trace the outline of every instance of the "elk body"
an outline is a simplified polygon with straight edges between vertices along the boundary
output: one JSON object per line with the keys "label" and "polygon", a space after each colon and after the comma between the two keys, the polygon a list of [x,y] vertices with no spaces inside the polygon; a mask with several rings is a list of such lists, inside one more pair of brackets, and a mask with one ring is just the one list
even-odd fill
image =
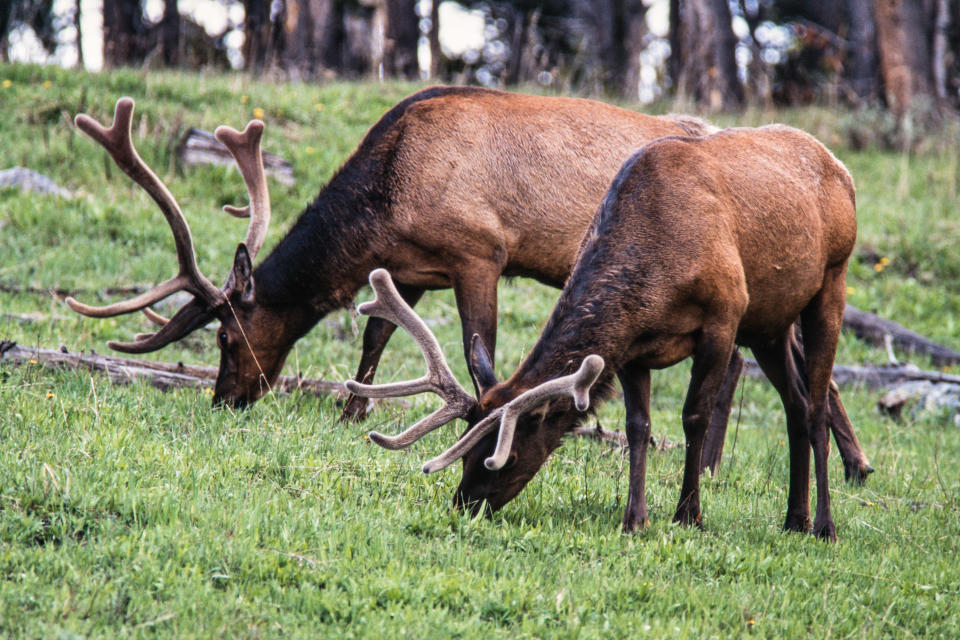
{"label": "elk body", "polygon": [[[405,446],[454,414],[467,417],[472,426],[452,448],[423,467],[426,472],[439,469],[463,457],[464,471],[454,502],[469,509],[498,509],[520,491],[579,420],[586,405],[607,396],[614,373],[621,380],[627,412],[626,429],[630,447],[629,497],[622,525],[629,531],[648,521],[645,493],[645,460],[650,431],[650,372],[692,357],[691,381],[682,413],[687,446],[681,493],[674,520],[689,524],[700,524],[699,472],[704,436],[735,345],[749,346],[780,395],[786,411],[790,453],[790,485],[785,529],[809,530],[809,465],[811,444],[816,464],[817,508],[812,530],[819,536],[835,540],[828,493],[826,408],[833,361],[844,310],[846,265],[856,237],[854,190],[848,171],[820,143],[804,133],[781,125],[756,129],[732,129],[701,138],[667,138],[649,144],[626,163],[613,182],[588,231],[574,269],[539,340],[519,368],[506,382],[497,383],[481,340],[474,340],[470,365],[482,393],[475,402],[449,390],[449,378],[431,369],[432,386],[448,399],[444,409],[395,438],[373,433],[371,439],[390,448]],[[806,367],[799,371],[791,353],[793,322],[801,320]],[[377,388],[348,383],[354,392],[379,395],[412,392],[416,388]],[[377,302],[363,311],[379,313],[389,294],[378,271]],[[565,398],[532,412],[550,398],[573,396],[573,405]]]}
{"label": "elk body", "polygon": [[[438,87],[421,91],[400,102],[382,117],[272,252],[254,269],[252,263],[266,231],[271,213],[258,148],[247,141],[238,159],[253,202],[248,209],[230,209],[233,214],[252,216],[248,238],[239,249],[226,285],[218,290],[196,268],[189,230],[172,197],[134,152],[129,134],[132,100],[122,122],[120,104],[110,138],[96,133],[105,129],[83,115],[77,123],[106,147],[122,169],[153,194],[173,227],[181,262],[181,275],[135,300],[98,309],[68,300],[74,310],[99,317],[138,310],[183,287],[196,296],[156,333],[140,337],[132,343],[110,345],[117,350],[142,353],[159,349],[217,318],[221,324],[217,334],[221,357],[213,402],[242,407],[261,397],[275,381],[293,344],[329,312],[349,305],[373,268],[389,268],[404,299],[413,306],[426,289],[454,288],[466,349],[470,336],[477,334],[490,354],[495,348],[497,307],[496,282],[503,275],[525,275],[559,288],[569,276],[581,239],[613,175],[637,148],[657,138],[676,135],[701,136],[713,129],[698,120],[680,117],[652,117],[588,100],[526,96],[476,88]],[[356,380],[370,382],[395,324],[374,317],[366,325]],[[848,473],[862,479],[870,467],[841,409],[834,424]],[[738,355],[732,361],[724,396],[717,409],[717,423],[724,426],[741,363]],[[362,419],[367,401],[352,397],[344,410],[344,417]],[[711,465],[718,463],[724,434],[721,429],[715,437]]]}

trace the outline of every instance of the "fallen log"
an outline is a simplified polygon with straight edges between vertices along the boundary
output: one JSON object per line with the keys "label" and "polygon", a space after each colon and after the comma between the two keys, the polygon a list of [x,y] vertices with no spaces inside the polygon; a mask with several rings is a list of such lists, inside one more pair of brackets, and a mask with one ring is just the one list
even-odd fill
{"label": "fallen log", "polygon": [[[34,363],[49,367],[82,368],[107,375],[113,384],[128,384],[135,381],[142,380],[162,390],[184,387],[204,388],[213,386],[219,370],[214,367],[123,358],[92,353],[88,354],[70,353],[65,347],[55,350],[21,346],[9,341],[0,341],[0,362]],[[318,395],[345,395],[346,391],[341,383],[293,376],[281,376],[274,388],[275,391],[287,393],[297,389]]]}
{"label": "fallen log", "polygon": [[[177,148],[177,155],[186,166],[205,164],[235,166],[235,160],[227,148],[211,132],[191,127],[180,141]],[[262,151],[262,159],[266,175],[270,176],[286,186],[292,186],[296,183],[292,166],[283,158],[270,152]]]}
{"label": "fallen log", "polygon": [[897,323],[858,309],[847,303],[843,320],[843,328],[853,332],[861,340],[883,347],[889,335],[895,347],[907,352],[929,356],[935,365],[940,366],[960,363],[960,353],[933,341]]}
{"label": "fallen log", "polygon": [[[914,365],[908,364],[899,365],[866,366],[850,365],[834,365],[833,378],[838,385],[862,384],[871,389],[879,389],[886,388],[908,381],[926,381],[944,383],[960,384],[960,375],[955,375],[934,371],[920,369]],[[746,364],[742,373],[751,377],[766,379],[758,364],[750,359],[745,359]]]}

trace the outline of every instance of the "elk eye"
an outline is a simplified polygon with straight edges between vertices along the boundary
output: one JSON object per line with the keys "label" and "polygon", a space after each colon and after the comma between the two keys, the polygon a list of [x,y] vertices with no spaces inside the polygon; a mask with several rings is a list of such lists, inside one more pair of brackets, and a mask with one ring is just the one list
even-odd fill
{"label": "elk eye", "polygon": [[502,468],[504,470],[512,468],[515,464],[517,460],[518,456],[515,451],[511,451],[506,462]]}
{"label": "elk eye", "polygon": [[221,331],[218,335],[218,340],[220,348],[226,349],[228,345],[228,336],[225,331]]}

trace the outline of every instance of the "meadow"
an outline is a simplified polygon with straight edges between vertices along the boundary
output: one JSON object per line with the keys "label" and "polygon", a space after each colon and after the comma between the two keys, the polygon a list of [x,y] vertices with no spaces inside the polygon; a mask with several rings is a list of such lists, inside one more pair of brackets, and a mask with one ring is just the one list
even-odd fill
{"label": "meadow", "polygon": [[[632,536],[619,532],[626,495],[627,460],[608,444],[570,438],[519,497],[491,518],[471,518],[450,509],[458,468],[425,476],[419,464],[453,442],[459,426],[428,436],[405,452],[385,452],[364,438],[369,429],[396,432],[438,406],[433,396],[380,405],[364,425],[340,425],[335,399],[304,394],[271,395],[244,412],[211,409],[210,394],[187,389],[164,393],[143,384],[120,387],[84,372],[0,364],[0,638],[262,637],[709,638],[954,638],[960,625],[960,440],[956,415],[911,408],[897,421],[876,411],[877,391],[845,386],[841,395],[875,471],[864,486],[847,486],[835,447],[830,462],[832,504],[839,540],[835,545],[780,530],[786,506],[787,448],[782,407],[767,383],[744,379],[737,391],[721,470],[703,481],[704,531],[670,524],[679,491],[683,448],[650,452],[647,486],[652,526]],[[246,202],[244,184],[232,168],[178,166],[175,146],[188,127],[241,126],[255,114],[267,123],[263,147],[292,161],[298,182],[293,188],[270,181],[274,216],[263,254],[267,253],[381,114],[417,86],[400,84],[286,84],[233,75],[121,72],[94,75],[45,67],[0,65],[0,169],[20,165],[42,172],[77,194],[69,199],[0,189],[0,337],[28,346],[107,352],[107,340],[125,340],[148,327],[137,315],[101,320],[79,317],[48,291],[62,288],[95,305],[118,299],[100,294],[109,287],[153,284],[176,273],[171,233],[152,202],[115,167],[103,151],[72,126],[72,115],[85,111],[106,123],[119,95],[137,99],[134,136],[139,151],[177,196],[193,230],[201,270],[220,285],[246,225],[219,211],[222,205]],[[890,123],[877,113],[813,108],[719,118],[724,126],[784,121],[816,134],[849,166],[858,187],[859,239],[848,282],[849,301],[960,350],[960,252],[956,251],[960,137],[952,130],[915,140],[910,152],[891,151],[881,142]],[[345,310],[330,315],[297,344],[284,373],[343,381],[356,367],[363,321]],[[527,280],[501,282],[497,370],[506,377],[534,343],[558,292]],[[654,436],[682,442],[680,414],[689,368],[683,365],[653,375]],[[453,295],[436,291],[417,306],[436,332],[457,375],[467,383]],[[206,328],[148,358],[217,365],[215,333]],[[411,340],[398,332],[386,350],[380,380],[419,376],[423,362]],[[840,363],[885,362],[885,352],[843,335],[837,359]],[[600,407],[597,420],[606,428],[623,428],[623,404],[615,399]],[[930,369],[922,358],[898,355]]]}

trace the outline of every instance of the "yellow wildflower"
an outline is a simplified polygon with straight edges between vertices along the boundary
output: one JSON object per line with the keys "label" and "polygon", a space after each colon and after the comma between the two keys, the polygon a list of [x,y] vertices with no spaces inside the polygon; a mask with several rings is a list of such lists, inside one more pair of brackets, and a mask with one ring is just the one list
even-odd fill
{"label": "yellow wildflower", "polygon": [[265,113],[263,109],[259,107],[257,107],[253,109],[252,113],[254,117],[258,119],[262,119],[264,117],[264,113]]}
{"label": "yellow wildflower", "polygon": [[309,156],[309,154],[313,154],[315,151],[315,149],[311,146],[307,146],[305,150],[305,151]]}
{"label": "yellow wildflower", "polygon": [[8,79],[4,79],[2,83],[3,88],[8,88],[12,86],[12,81]]}
{"label": "yellow wildflower", "polygon": [[54,393],[52,392],[47,392],[46,396],[48,400],[49,399],[52,399],[56,397]]}
{"label": "yellow wildflower", "polygon": [[853,295],[856,293],[856,289],[852,286],[848,286],[847,285],[846,290],[847,295]]}
{"label": "yellow wildflower", "polygon": [[42,87],[45,89],[47,89],[51,88],[52,84],[53,83],[49,80],[47,80],[42,83]]}
{"label": "yellow wildflower", "polygon": [[241,101],[241,103],[245,104],[249,101],[249,97],[246,95],[242,95],[240,99]]}
{"label": "yellow wildflower", "polygon": [[315,110],[319,112],[324,110],[325,106],[321,103],[316,103],[314,106]]}

